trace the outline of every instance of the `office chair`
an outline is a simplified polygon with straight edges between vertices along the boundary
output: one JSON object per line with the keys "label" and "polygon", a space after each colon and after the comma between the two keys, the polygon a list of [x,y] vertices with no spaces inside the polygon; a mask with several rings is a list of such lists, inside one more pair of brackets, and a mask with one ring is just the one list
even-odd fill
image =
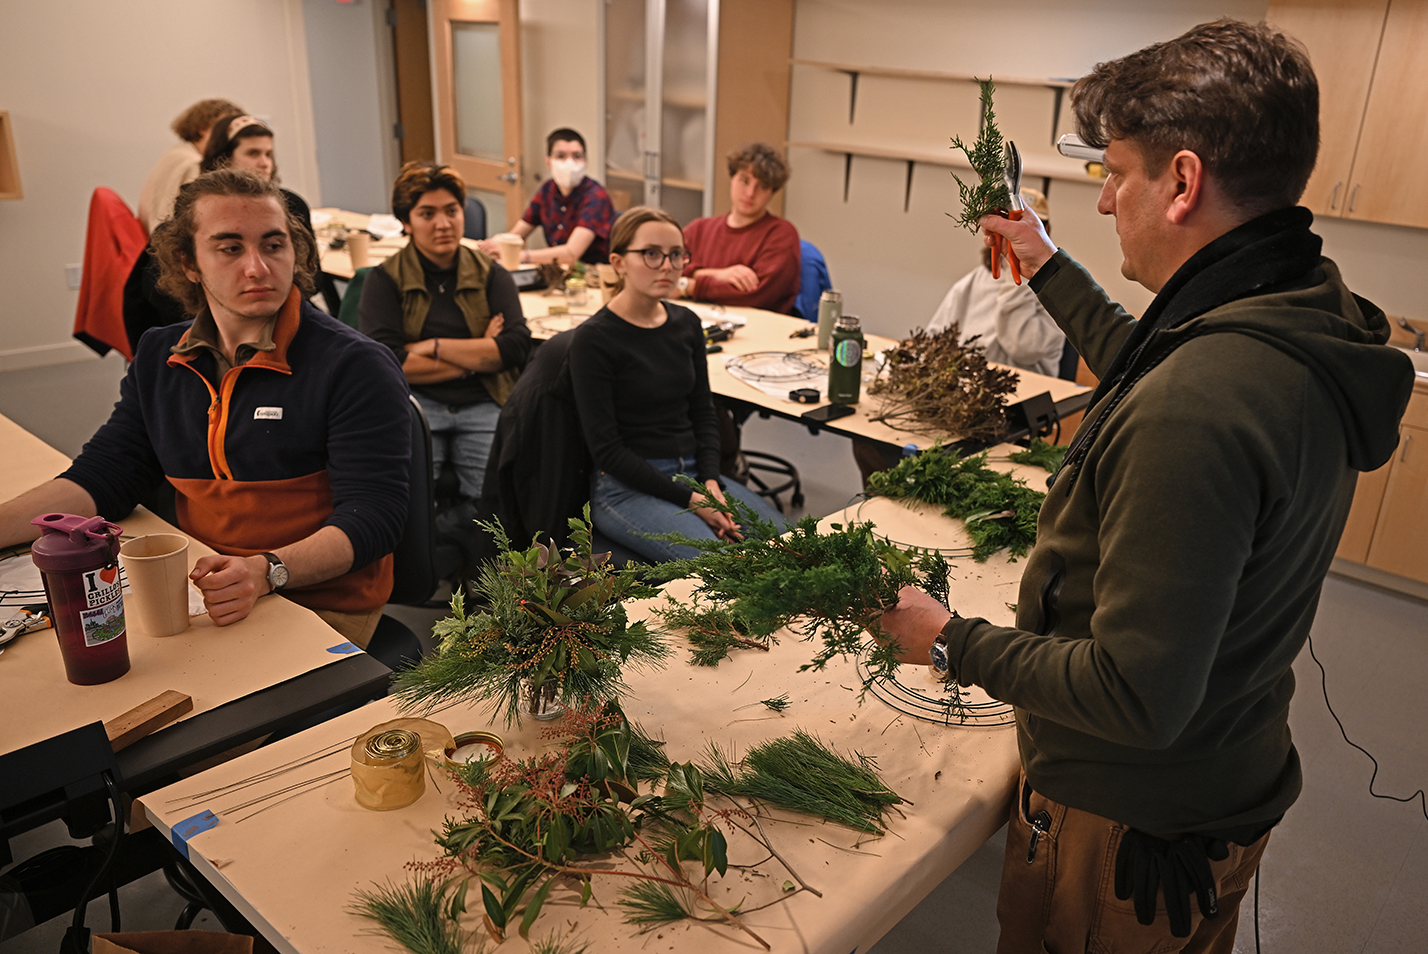
{"label": "office chair", "polygon": [[[120,915],[113,867],[124,837],[125,813],[118,786],[119,772],[112,748],[102,723],[96,722],[0,756],[0,864],[10,863],[9,837],[58,817],[63,817],[73,838],[94,838],[95,848],[68,846],[50,849],[12,868],[6,875],[26,898],[35,924],[74,908],[74,917],[61,948],[62,952],[88,952],[90,931],[83,925],[88,904],[101,884],[108,883],[111,931],[120,931]],[[92,859],[102,851],[102,858],[96,867]],[[76,895],[75,885],[86,885]]]}
{"label": "office chair", "polygon": [[356,270],[347,284],[342,296],[340,308],[335,316],[342,322],[355,330],[359,330],[359,308],[362,291],[367,277],[373,266],[367,266]]}
{"label": "office chair", "polygon": [[823,291],[833,289],[825,258],[818,248],[806,240],[800,242],[801,252],[801,283],[799,293],[795,301],[794,313],[808,321],[817,321],[819,301]]}
{"label": "office chair", "polygon": [[[436,564],[435,492],[431,431],[425,415],[416,399],[409,396],[412,452],[409,476],[408,512],[402,535],[393,553],[393,590],[387,602],[407,606],[426,606],[440,582]],[[425,651],[422,642],[406,625],[389,615],[383,614],[368,644],[366,652],[395,671],[421,659]]]}
{"label": "office chair", "polygon": [[480,200],[473,196],[467,195],[464,212],[465,218],[464,237],[469,239],[480,240],[487,238],[487,215],[485,206]]}

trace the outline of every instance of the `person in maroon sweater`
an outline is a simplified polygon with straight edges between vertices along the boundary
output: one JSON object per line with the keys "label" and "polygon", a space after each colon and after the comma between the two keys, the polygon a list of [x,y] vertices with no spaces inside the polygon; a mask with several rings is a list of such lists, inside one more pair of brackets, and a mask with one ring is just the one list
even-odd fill
{"label": "person in maroon sweater", "polygon": [[755,307],[782,313],[791,312],[800,289],[801,263],[800,240],[795,226],[767,211],[771,197],[786,183],[789,173],[786,161],[772,146],[756,141],[729,153],[731,211],[725,216],[696,219],[683,230],[691,255],[677,286],[681,297],[733,306]]}

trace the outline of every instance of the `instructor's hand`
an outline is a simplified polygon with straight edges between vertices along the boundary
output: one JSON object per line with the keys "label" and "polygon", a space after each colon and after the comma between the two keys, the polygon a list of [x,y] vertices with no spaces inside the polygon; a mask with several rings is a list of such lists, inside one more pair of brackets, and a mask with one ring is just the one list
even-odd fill
{"label": "instructor's hand", "polygon": [[267,578],[269,563],[262,555],[244,557],[225,555],[200,557],[189,577],[201,592],[210,617],[217,626],[224,626],[241,620],[250,614],[258,598],[270,590]]}
{"label": "instructor's hand", "polygon": [[901,662],[916,665],[929,665],[931,661],[931,645],[951,617],[951,613],[940,603],[917,587],[907,586],[900,589],[898,604],[884,611],[879,625],[885,637],[896,640],[898,645],[898,657]]}
{"label": "instructor's hand", "polygon": [[1033,210],[1026,208],[1021,219],[1015,221],[995,215],[983,216],[979,223],[982,231],[984,244],[992,246],[992,233],[1005,237],[1019,260],[1022,275],[1029,279],[1056,253],[1056,246],[1051,242],[1044,226]]}

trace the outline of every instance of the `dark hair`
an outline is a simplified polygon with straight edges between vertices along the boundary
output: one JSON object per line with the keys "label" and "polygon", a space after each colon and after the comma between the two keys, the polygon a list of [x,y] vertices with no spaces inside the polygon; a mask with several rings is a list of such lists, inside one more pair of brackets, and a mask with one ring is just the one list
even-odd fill
{"label": "dark hair", "polygon": [[[609,241],[611,255],[617,254],[624,255],[640,227],[651,222],[661,222],[673,225],[679,231],[683,242],[683,231],[677,220],[673,216],[661,209],[648,206],[635,206],[620,214],[613,225]],[[616,295],[624,288],[624,277],[620,276],[613,287]]]}
{"label": "dark hair", "polygon": [[789,178],[789,168],[783,156],[769,144],[762,142],[753,142],[744,145],[730,152],[727,157],[728,172],[732,178],[745,168],[764,186],[774,192],[782,188]]}
{"label": "dark hair", "polygon": [[464,210],[466,191],[464,181],[458,172],[450,166],[441,165],[428,161],[412,160],[403,166],[393,187],[392,206],[393,215],[404,224],[409,223],[411,210],[415,207],[422,195],[434,190],[445,190],[451,193]]}
{"label": "dark hair", "polygon": [[1179,149],[1193,151],[1233,203],[1253,215],[1296,204],[1315,165],[1319,143],[1319,90],[1308,54],[1299,42],[1266,26],[1226,18],[1194,27],[1181,36],[1098,66],[1075,84],[1071,95],[1078,134],[1090,145],[1102,149],[1112,140],[1125,140],[1137,146],[1150,176],[1158,176]]}
{"label": "dark hair", "polygon": [[200,197],[211,196],[275,199],[285,214],[289,236],[295,252],[294,282],[305,296],[313,294],[319,265],[316,245],[313,237],[288,207],[281,189],[273,182],[246,171],[222,169],[203,174],[180,188],[172,216],[157,226],[151,236],[150,249],[159,266],[158,288],[180,302],[187,314],[199,315],[208,304],[202,285],[189,279],[184,270],[196,268],[195,245],[195,206]]}
{"label": "dark hair", "polygon": [[[229,167],[234,154],[243,138],[274,137],[272,129],[262,122],[240,112],[221,117],[214,124],[200,167],[203,173]],[[277,165],[274,159],[272,177],[274,184],[279,182]],[[253,120],[233,129],[234,122],[244,118]]]}
{"label": "dark hair", "polygon": [[584,138],[576,130],[566,127],[561,127],[551,132],[546,138],[547,156],[551,155],[555,143],[559,141],[573,141],[579,143],[583,151],[588,152]]}
{"label": "dark hair", "polygon": [[219,99],[205,99],[192,105],[177,117],[170,126],[173,132],[186,142],[197,143],[211,129],[219,118],[226,115],[242,115],[243,109],[230,101]]}

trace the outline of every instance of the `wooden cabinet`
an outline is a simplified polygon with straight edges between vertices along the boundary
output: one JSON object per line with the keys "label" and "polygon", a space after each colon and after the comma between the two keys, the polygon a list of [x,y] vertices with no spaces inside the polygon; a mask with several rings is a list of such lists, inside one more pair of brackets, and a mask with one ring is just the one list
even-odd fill
{"label": "wooden cabinet", "polygon": [[1428,60],[1420,55],[1428,41],[1428,4],[1414,0],[1273,0],[1265,17],[1272,25],[1303,41],[1310,54],[1320,85],[1321,146],[1318,163],[1301,202],[1318,215],[1428,228],[1428,181],[1421,175],[1422,157],[1428,148],[1428,100],[1417,94],[1428,80]]}
{"label": "wooden cabinet", "polygon": [[1340,559],[1362,564],[1395,576],[1428,583],[1428,388],[1419,387],[1411,398],[1400,431],[1400,443],[1393,459],[1378,470],[1361,475],[1349,518],[1336,555]]}
{"label": "wooden cabinet", "polygon": [[[605,71],[605,182],[619,209],[628,201],[661,207],[683,222],[728,211],[728,180],[723,156],[743,143],[759,139],[781,147],[787,134],[794,0],[608,0],[602,5]],[[777,214],[782,212],[782,191],[769,206]]]}
{"label": "wooden cabinet", "polygon": [[20,173],[13,140],[13,128],[8,111],[0,111],[0,200],[11,200],[23,198],[20,177]]}

